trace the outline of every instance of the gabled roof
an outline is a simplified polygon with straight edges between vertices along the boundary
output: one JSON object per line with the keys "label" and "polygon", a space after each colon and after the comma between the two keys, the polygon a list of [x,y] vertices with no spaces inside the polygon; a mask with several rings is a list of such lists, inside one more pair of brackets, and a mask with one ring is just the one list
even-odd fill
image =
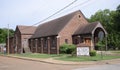
{"label": "gabled roof", "polygon": [[34,33],[36,29],[36,27],[34,26],[29,26],[19,25],[15,28],[17,29],[18,28],[21,34],[34,34]]}
{"label": "gabled roof", "polygon": [[75,15],[75,14],[79,12],[80,13],[82,12],[80,11],[76,11],[74,12],[69,14],[62,17],[56,19],[42,24],[38,26],[38,27],[35,32],[35,33],[31,38],[45,37],[46,36],[58,35],[58,34],[68,23]]}
{"label": "gabled roof", "polygon": [[93,29],[97,26],[99,22],[92,22],[94,23],[89,23],[85,25],[83,25],[83,26],[78,28],[75,32],[74,35],[83,34],[92,34]]}

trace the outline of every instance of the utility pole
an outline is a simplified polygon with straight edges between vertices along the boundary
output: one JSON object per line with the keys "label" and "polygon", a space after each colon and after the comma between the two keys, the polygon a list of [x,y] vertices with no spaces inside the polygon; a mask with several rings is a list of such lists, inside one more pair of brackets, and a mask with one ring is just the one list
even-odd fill
{"label": "utility pole", "polygon": [[7,52],[9,56],[9,23],[8,25],[8,39],[7,40],[8,42],[7,47],[8,45],[8,49]]}

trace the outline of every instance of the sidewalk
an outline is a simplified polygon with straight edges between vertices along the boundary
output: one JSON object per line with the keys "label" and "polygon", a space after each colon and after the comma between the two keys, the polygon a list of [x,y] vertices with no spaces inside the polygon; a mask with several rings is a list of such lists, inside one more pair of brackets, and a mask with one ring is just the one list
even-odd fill
{"label": "sidewalk", "polygon": [[100,61],[90,61],[76,62],[66,61],[56,60],[52,58],[45,58],[47,59],[39,58],[34,58],[22,57],[18,56],[6,55],[7,56],[2,55],[2,56],[7,57],[20,59],[27,60],[40,62],[52,64],[65,65],[91,65],[104,64],[109,64],[120,63],[120,59],[104,60]]}

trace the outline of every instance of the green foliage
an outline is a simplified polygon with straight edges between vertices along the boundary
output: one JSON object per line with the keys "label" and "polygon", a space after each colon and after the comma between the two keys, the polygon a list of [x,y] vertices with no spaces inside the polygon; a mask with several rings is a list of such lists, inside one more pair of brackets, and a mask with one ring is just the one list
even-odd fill
{"label": "green foliage", "polygon": [[111,11],[108,9],[104,9],[106,10],[101,11],[103,10],[99,10],[99,11],[94,14],[96,15],[92,15],[90,19],[90,22],[100,21],[104,28],[109,32],[113,29],[110,28],[112,27],[111,18],[112,18],[111,15]]}
{"label": "green foliage", "polygon": [[[101,55],[99,54],[97,54],[97,55],[93,57],[83,56],[77,57],[73,57],[68,54],[58,54],[60,55],[54,54],[46,54],[32,53],[25,53],[23,54],[11,54],[11,56],[17,56],[21,58],[22,57],[35,58],[45,58],[43,59],[49,58],[58,59],[56,60],[70,61],[74,61],[78,62],[85,61],[93,61],[106,60],[113,59],[120,58],[120,56],[111,55],[107,55],[103,57],[105,58],[101,59]],[[0,55],[1,55],[1,54],[0,53]],[[55,57],[56,57],[57,58],[55,58]]]}
{"label": "green foliage", "polygon": [[89,20],[91,22],[100,21],[100,22],[106,30],[108,33],[107,41],[108,45],[107,43],[108,49],[120,49],[120,40],[119,42],[120,38],[120,27],[119,29],[120,25],[120,4],[115,11],[110,11],[109,9],[101,10],[100,10],[93,15],[91,17]]}
{"label": "green foliage", "polygon": [[60,46],[60,53],[65,54],[73,54],[76,50],[76,46],[72,44],[73,45],[69,44],[64,44]]}
{"label": "green foliage", "polygon": [[98,43],[96,45],[98,49],[96,50],[103,50],[104,48],[104,51],[106,46],[105,43],[105,39],[101,40],[103,41],[98,41]]}
{"label": "green foliage", "polygon": [[120,32],[120,27],[119,29],[120,25],[120,4],[117,8],[117,9],[113,16],[113,22],[116,24],[113,25],[116,31],[116,32]]}
{"label": "green foliage", "polygon": [[69,46],[66,44],[64,44],[60,46],[60,53],[66,53],[66,49],[67,50]]}
{"label": "green foliage", "polygon": [[[8,29],[5,28],[1,29],[0,27],[0,43],[5,43],[6,41]],[[9,35],[12,36],[13,36],[14,31],[11,29],[9,31]]]}
{"label": "green foliage", "polygon": [[96,56],[96,52],[97,51],[94,50],[90,51],[90,56]]}

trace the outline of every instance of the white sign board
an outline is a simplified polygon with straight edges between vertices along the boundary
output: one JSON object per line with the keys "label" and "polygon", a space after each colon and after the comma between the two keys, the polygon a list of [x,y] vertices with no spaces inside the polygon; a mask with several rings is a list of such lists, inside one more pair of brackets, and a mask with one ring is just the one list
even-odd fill
{"label": "white sign board", "polygon": [[77,47],[77,56],[84,55],[90,56],[89,55],[89,47]]}

